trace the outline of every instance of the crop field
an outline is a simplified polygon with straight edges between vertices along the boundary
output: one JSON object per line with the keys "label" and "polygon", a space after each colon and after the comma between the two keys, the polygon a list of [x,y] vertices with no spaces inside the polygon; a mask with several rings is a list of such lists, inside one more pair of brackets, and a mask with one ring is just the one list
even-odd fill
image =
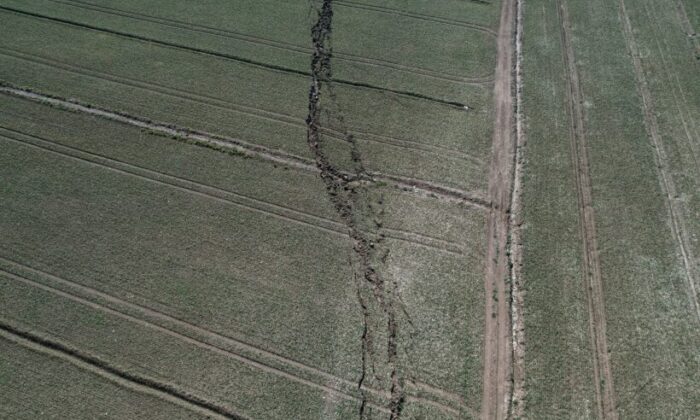
{"label": "crop field", "polygon": [[523,277],[525,284],[525,338],[524,366],[525,412],[531,418],[694,418],[700,407],[698,280],[698,241],[700,237],[698,197],[700,177],[697,159],[700,88],[694,41],[685,29],[688,22],[680,10],[694,2],[633,0],[576,2],[571,0],[527,1],[524,14],[524,74],[523,108],[528,142],[523,195]]}
{"label": "crop field", "polygon": [[441,0],[150,0],[0,0],[0,418],[146,418],[323,419],[694,418],[700,409],[700,86],[698,82],[700,5],[686,0]]}

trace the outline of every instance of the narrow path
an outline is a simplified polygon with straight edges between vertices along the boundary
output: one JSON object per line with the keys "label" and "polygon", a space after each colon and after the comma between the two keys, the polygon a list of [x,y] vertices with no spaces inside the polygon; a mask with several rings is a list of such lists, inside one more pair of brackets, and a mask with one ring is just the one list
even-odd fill
{"label": "narrow path", "polygon": [[515,154],[513,78],[514,52],[515,0],[503,0],[500,24],[497,43],[498,49],[494,97],[495,121],[490,171],[488,196],[491,204],[486,219],[487,239],[486,270],[484,280],[486,305],[485,318],[483,394],[481,416],[485,419],[502,419],[507,417],[509,402],[512,349],[510,317],[508,241],[509,240],[511,195],[513,187]]}
{"label": "narrow path", "polygon": [[617,419],[613,379],[607,344],[605,307],[602,276],[599,257],[594,216],[591,182],[584,123],[584,117],[582,105],[582,96],[571,38],[571,25],[565,1],[557,0],[564,59],[567,72],[569,113],[571,117],[571,151],[574,165],[580,218],[580,227],[583,240],[583,268],[589,315],[589,325],[594,361],[594,387],[596,391],[598,417],[604,419]]}
{"label": "narrow path", "polygon": [[[645,126],[654,145],[655,155],[661,186],[664,193],[669,211],[672,232],[679,246],[684,266],[685,275],[688,285],[691,305],[695,311],[697,318],[700,322],[700,304],[698,300],[698,288],[693,270],[696,265],[696,261],[693,255],[688,232],[680,205],[676,188],[672,176],[667,173],[668,160],[656,117],[653,100],[642,64],[638,45],[635,39],[630,20],[624,0],[619,0],[619,11],[623,34],[634,66],[637,87],[641,95]],[[687,138],[692,142],[692,137]]]}

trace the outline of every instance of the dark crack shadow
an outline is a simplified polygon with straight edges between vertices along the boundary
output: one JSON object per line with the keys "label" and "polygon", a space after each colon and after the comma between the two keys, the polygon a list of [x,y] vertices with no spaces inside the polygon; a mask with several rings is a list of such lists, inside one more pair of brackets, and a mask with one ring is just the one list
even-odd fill
{"label": "dark crack shadow", "polygon": [[[370,380],[383,384],[382,372],[389,371],[390,404],[390,420],[399,419],[405,400],[405,374],[399,358],[400,349],[399,330],[403,319],[407,320],[409,331],[413,329],[411,320],[399,295],[399,286],[395,280],[387,282],[380,272],[390,253],[382,231],[384,214],[384,198],[378,183],[365,168],[361,151],[353,135],[349,133],[343,110],[339,103],[333,86],[332,63],[332,38],[333,0],[323,0],[319,8],[317,2],[310,2],[310,10],[318,15],[311,31],[313,49],[307,123],[307,141],[329,198],[339,217],[348,229],[348,234],[352,241],[354,281],[363,319],[362,346],[362,371],[357,385],[362,397],[359,413],[361,419],[368,418],[370,414],[365,390]],[[350,148],[352,172],[341,170],[325,150],[322,134],[322,114],[331,121],[335,120]],[[373,329],[382,324],[386,325],[386,342],[381,347],[386,346],[386,356],[382,358],[375,339],[380,332]]]}

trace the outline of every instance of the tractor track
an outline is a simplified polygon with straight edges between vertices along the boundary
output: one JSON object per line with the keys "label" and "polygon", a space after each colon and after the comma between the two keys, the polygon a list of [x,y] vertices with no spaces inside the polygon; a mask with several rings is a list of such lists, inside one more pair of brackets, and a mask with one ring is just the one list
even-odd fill
{"label": "tractor track", "polygon": [[162,382],[156,379],[123,370],[93,355],[53,339],[47,338],[11,324],[6,320],[0,317],[0,338],[29,349],[59,359],[66,361],[78,367],[93,373],[121,386],[171,402],[208,417],[242,420],[247,418],[227,408],[195,395],[172,384]]}
{"label": "tractor track", "polygon": [[[1,12],[24,16],[29,18],[47,21],[62,25],[74,27],[84,30],[97,32],[165,47],[237,62],[247,65],[276,72],[306,77],[311,75],[307,72],[229,54],[221,53],[207,49],[194,47],[134,34],[105,28],[93,25],[80,23],[65,19],[5,6],[0,6]],[[355,88],[371,90],[404,97],[414,100],[429,102],[454,109],[465,110],[465,104],[460,102],[447,100],[409,91],[387,88],[367,83],[341,79],[336,79],[336,83]]]}
{"label": "tractor track", "polygon": [[[151,131],[198,145],[229,153],[236,153],[276,163],[290,168],[317,173],[318,169],[314,164],[312,160],[279,150],[251,143],[238,139],[180,127],[173,124],[155,122],[149,119],[130,115],[114,111],[107,110],[73,100],[69,100],[11,86],[6,83],[0,82],[0,92],[23,98],[47,105],[70,111],[88,114]],[[402,191],[412,193],[422,197],[432,197],[452,202],[463,203],[477,208],[484,209],[488,207],[488,202],[478,195],[450,187],[422,180],[400,176],[386,174],[373,171],[372,176]]]}
{"label": "tractor track", "polygon": [[688,37],[690,43],[694,50],[694,57],[696,60],[696,62],[700,62],[700,35],[695,30],[687,14],[683,0],[677,0],[677,13],[687,37]]}
{"label": "tractor track", "polygon": [[[180,29],[222,37],[270,47],[307,56],[312,52],[311,48],[300,46],[286,42],[263,38],[230,30],[201,25],[188,22],[119,9],[76,0],[49,0],[55,3],[98,12],[157,24],[172,28]],[[391,69],[445,81],[477,85],[489,84],[493,81],[492,77],[463,77],[451,74],[423,68],[411,66],[391,61],[373,58],[350,53],[334,52],[334,58],[346,61]]]}
{"label": "tractor track", "polygon": [[336,2],[339,6],[369,10],[393,15],[410,17],[416,19],[456,26],[460,26],[472,29],[497,37],[498,33],[489,27],[471,22],[461,20],[445,18],[413,12],[408,12],[403,10],[382,6],[372,5],[346,0],[340,0]]}
{"label": "tractor track", "polygon": [[[619,11],[623,34],[634,68],[636,79],[637,88],[642,99],[642,104],[645,126],[654,145],[656,165],[661,185],[669,212],[672,233],[678,245],[682,257],[691,303],[695,310],[696,317],[700,322],[700,304],[698,300],[698,289],[693,268],[696,262],[692,250],[682,210],[677,199],[678,194],[672,176],[667,173],[668,160],[656,117],[653,98],[643,68],[639,48],[635,39],[631,24],[624,0],[619,0]],[[688,139],[692,144],[692,137]]]}
{"label": "tractor track", "polygon": [[[304,120],[294,116],[238,103],[231,101],[151,82],[125,77],[55,60],[37,55],[15,50],[0,47],[0,55],[6,56],[75,74],[106,81],[143,90],[216,108],[270,121],[276,123],[286,124],[301,128],[306,128]],[[483,161],[476,157],[448,147],[390,136],[352,129],[350,131],[364,141],[383,144],[416,152],[420,151],[430,153],[441,158],[449,157],[467,161],[474,165],[484,165]],[[323,135],[345,142],[342,131],[332,127],[323,127]]]}
{"label": "tractor track", "polygon": [[583,263],[584,281],[589,313],[589,331],[591,338],[594,374],[594,388],[596,393],[598,417],[602,419],[618,419],[612,371],[607,343],[604,289],[597,242],[590,173],[585,130],[582,93],[579,80],[571,37],[571,25],[565,1],[557,0],[557,7],[560,23],[560,34],[564,48],[563,59],[566,68],[568,89],[567,95],[571,120],[570,128],[571,150],[574,166],[579,212],[581,234],[583,238]]}
{"label": "tractor track", "polygon": [[[108,170],[174,188],[187,193],[199,195],[222,202],[234,205],[259,213],[293,223],[310,227],[331,233],[336,235],[345,236],[347,232],[346,228],[342,223],[306,212],[301,211],[282,206],[216,187],[103,156],[3,127],[0,124],[0,138],[37,148],[72,159],[101,167]],[[462,246],[456,243],[408,231],[386,228],[385,231],[388,238],[457,255],[463,255]],[[31,140],[22,140],[15,136],[20,135]],[[8,136],[2,132],[10,132],[16,137]]]}

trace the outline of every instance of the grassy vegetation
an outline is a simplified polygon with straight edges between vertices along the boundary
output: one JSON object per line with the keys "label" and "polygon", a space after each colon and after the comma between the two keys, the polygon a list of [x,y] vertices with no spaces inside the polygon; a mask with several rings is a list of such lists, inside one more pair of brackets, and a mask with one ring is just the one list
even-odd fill
{"label": "grassy vegetation", "polygon": [[527,137],[527,159],[524,172],[523,206],[524,232],[523,276],[526,287],[525,327],[527,344],[525,356],[527,397],[525,405],[528,418],[590,418],[595,410],[595,396],[593,388],[593,370],[588,329],[588,319],[582,269],[582,247],[571,148],[570,117],[567,112],[567,91],[556,1],[527,1],[524,25],[525,40],[523,63],[525,81],[523,94]]}
{"label": "grassy vegetation", "polygon": [[[308,81],[306,76],[253,67],[247,64],[127,39],[2,11],[6,18],[3,28],[7,35],[0,51],[3,64],[0,78],[18,85],[31,87],[63,97],[73,96],[95,105],[197,129],[223,134],[301,155],[307,155],[304,122]],[[338,84],[336,88],[339,109],[346,113],[346,123],[362,144],[371,169],[443,183],[468,190],[483,190],[482,166],[467,158],[486,159],[490,149],[490,93],[480,88],[470,93],[468,103],[473,109],[469,112],[420,99]],[[339,156],[347,156],[347,148],[340,133],[336,132],[328,145]],[[339,131],[338,121],[331,125]]]}
{"label": "grassy vegetation", "polygon": [[[677,243],[670,230],[669,215],[655,165],[653,149],[643,123],[643,115],[630,56],[619,52],[626,50],[616,6],[608,2],[594,1],[587,7],[572,4],[572,20],[576,23],[577,47],[585,99],[589,105],[587,112],[594,194],[596,205],[601,257],[605,279],[605,302],[608,315],[608,337],[620,415],[639,418],[692,417],[700,402],[693,389],[698,380],[697,349],[700,343],[696,316],[688,300],[687,283],[683,276]],[[601,30],[590,31],[592,24]]]}
{"label": "grassy vegetation", "polygon": [[[626,45],[617,2],[569,2],[574,53],[581,82],[596,221],[607,316],[607,341],[611,359],[618,413],[624,418],[691,418],[699,403],[693,386],[698,380],[697,349],[700,338],[677,242],[671,230],[667,200],[661,186],[654,150],[644,123],[644,113],[632,61]],[[580,244],[573,196],[572,165],[567,154],[570,117],[558,111],[565,108],[562,56],[555,2],[528,2],[526,17],[525,69],[526,75],[525,105],[529,137],[525,198],[526,216],[524,274],[527,283],[526,318],[528,341],[527,361],[529,382],[527,408],[530,417],[594,417],[589,345],[586,338],[583,278],[576,270]],[[692,146],[681,141],[678,125],[670,122],[681,117],[670,101],[672,92],[668,86],[663,94],[660,83],[673,68],[680,72],[678,84],[692,90],[692,69],[684,67],[679,32],[664,29],[668,37],[657,37],[652,20],[665,19],[679,26],[666,14],[649,12],[650,2],[627,1],[636,35],[640,37],[653,92],[660,95],[656,108],[665,143],[673,150],[671,166],[680,185],[682,170],[688,178],[697,179],[693,168],[680,169],[692,157],[680,151]],[[654,42],[666,43],[667,65],[679,60],[674,67],[660,66],[660,52],[651,50]],[[695,106],[688,103],[681,112],[694,112]],[[689,200],[693,184],[684,184]],[[669,1],[667,14],[673,13]],[[568,393],[575,388],[584,392]]]}
{"label": "grassy vegetation", "polygon": [[203,414],[185,410],[181,407],[149,395],[120,386],[92,372],[81,369],[65,361],[44,353],[18,345],[4,338],[0,338],[0,385],[3,391],[0,401],[0,414],[3,418],[26,419],[45,417],[84,419],[105,417],[123,419],[141,418],[168,419],[205,418]]}
{"label": "grassy vegetation", "polygon": [[[311,49],[308,31],[315,16],[309,1],[302,0],[281,3],[269,1],[242,1],[232,2],[212,1],[194,11],[187,2],[150,2],[146,5],[129,1],[119,3],[96,1],[61,2],[41,1],[28,5],[24,2],[6,1],[5,5],[43,13],[56,17],[67,17],[78,23],[96,24],[104,28],[128,32],[231,54],[308,72]],[[337,66],[336,77],[376,83],[386,86],[420,91],[426,94],[463,99],[464,92],[458,80],[465,77],[489,77],[494,65],[494,38],[492,34],[466,27],[358,7],[356,2],[340,3],[336,10],[335,43]],[[415,29],[410,33],[405,31],[407,25]]]}
{"label": "grassy vegetation", "polygon": [[[689,251],[695,256],[700,255],[700,236],[692,233],[700,232],[700,185],[700,95],[700,87],[697,82],[697,60],[681,23],[675,1],[662,2],[638,1],[631,2],[627,8],[636,41],[644,53],[642,63],[652,98],[660,131],[662,145],[668,158],[663,165],[674,185],[683,225],[691,233],[688,237]],[[692,265],[695,272],[696,282],[700,282],[700,266],[697,261]]]}
{"label": "grassy vegetation", "polygon": [[[122,300],[156,310],[224,336],[229,336],[336,376],[348,393],[358,397],[353,385],[359,376],[361,325],[348,257],[349,245],[327,201],[318,199],[323,193],[317,175],[191,145],[106,120],[65,111],[7,96],[1,97],[5,111],[0,118],[4,148],[2,177],[9,181],[3,192],[2,226],[10,232],[0,242],[0,256],[21,264],[6,263],[3,269],[44,284],[49,280],[25,266],[42,270],[66,280],[94,288]],[[401,293],[413,323],[402,338],[410,351],[401,355],[409,373],[415,380],[466,398],[468,404],[478,405],[480,385],[482,310],[481,259],[482,213],[457,204],[409,195],[382,186],[385,196],[386,232],[391,253],[385,266],[388,278],[401,284]],[[144,358],[140,370],[148,368],[170,381],[186,385],[192,371],[163,371],[159,369],[186,353],[195,367],[212,366],[221,382],[236,376],[250,378],[218,388],[201,378],[200,392],[262,418],[275,418],[274,412],[254,411],[273,406],[289,412],[316,407],[324,411],[323,392],[274,375],[261,377],[254,368],[233,364],[231,373],[221,372],[219,367],[230,362],[214,360],[209,351],[177,350],[157,365]],[[5,308],[18,319],[114,361],[120,366],[131,367],[136,360],[128,352],[114,360],[113,339],[122,333],[108,333],[104,345],[97,344],[94,329],[105,329],[86,309],[70,318],[43,319],[56,312],[49,307],[38,312],[30,302],[46,302],[49,298],[21,297],[28,287],[6,287],[6,297],[16,303]],[[411,402],[407,409],[438,415],[451,415],[424,403]],[[337,405],[339,412],[356,410],[356,401]],[[129,347],[137,353],[148,353],[139,340]],[[150,346],[175,348],[151,337]],[[417,390],[413,393],[435,399],[434,393]],[[310,378],[323,386],[329,379]],[[71,325],[70,333],[58,326]],[[129,322],[120,329],[135,328]]]}

